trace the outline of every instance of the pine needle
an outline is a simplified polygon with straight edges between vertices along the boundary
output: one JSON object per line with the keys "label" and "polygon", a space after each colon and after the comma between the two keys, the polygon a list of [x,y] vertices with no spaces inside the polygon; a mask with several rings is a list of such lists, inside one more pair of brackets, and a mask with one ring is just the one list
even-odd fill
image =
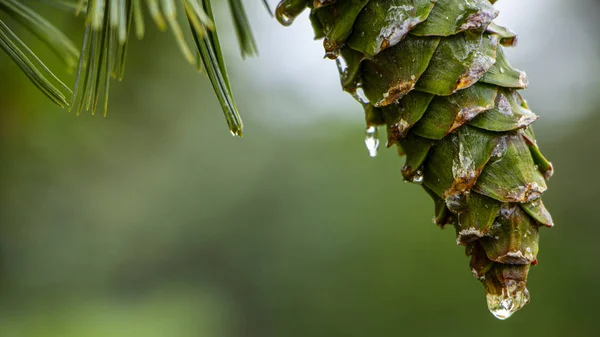
{"label": "pine needle", "polygon": [[[134,6],[131,1],[121,0],[93,0],[88,2],[86,26],[79,64],[71,106],[76,108],[76,113],[80,114],[83,110],[91,110],[94,115],[102,96],[103,98],[103,114],[107,114],[110,77],[121,79],[123,75],[127,43],[133,17]],[[93,22],[98,19],[102,21],[96,26]]]}
{"label": "pine needle", "polygon": [[2,0],[0,3],[0,9],[2,9],[14,19],[20,23],[34,34],[49,47],[53,50],[53,52],[63,60],[69,68],[75,68],[79,55],[78,49],[72,41],[60,30],[53,25],[40,15],[20,2],[15,0]]}
{"label": "pine needle", "polygon": [[158,28],[162,31],[166,31],[167,25],[163,16],[160,10],[157,0],[147,0],[147,4],[150,14]]}
{"label": "pine needle", "polygon": [[262,0],[263,3],[266,9],[271,16],[272,17],[274,17],[274,14],[267,0]]}
{"label": "pine needle", "polygon": [[[0,46],[8,55],[21,69],[36,86],[50,99],[59,106],[64,107],[69,105],[62,91],[71,93],[70,89],[55,76],[33,52],[0,20]],[[60,89],[54,85],[58,85]]]}
{"label": "pine needle", "polygon": [[184,38],[183,33],[177,21],[176,6],[174,0],[162,0],[161,4],[164,14],[176,40],[178,44],[180,49],[187,61],[191,64],[195,64],[195,59]]}
{"label": "pine needle", "polygon": [[[206,27],[202,30],[209,32],[206,34],[195,30],[193,20],[188,17],[191,29],[195,32],[194,37],[198,51],[214,90],[219,100],[229,126],[230,132],[235,136],[242,136],[243,128],[242,122],[235,104],[229,82],[224,59],[221,50],[216,30],[208,31]],[[209,0],[202,0],[202,7],[214,23],[214,21],[211,4]],[[193,2],[198,0],[189,0]]]}
{"label": "pine needle", "polygon": [[244,8],[240,0],[229,0],[229,3],[233,19],[233,20],[241,50],[242,57],[250,56],[254,56],[258,54],[258,50]]}
{"label": "pine needle", "polygon": [[142,39],[145,33],[145,31],[143,15],[141,3],[141,0],[133,0],[133,11],[134,19],[135,23],[136,35],[138,39]]}

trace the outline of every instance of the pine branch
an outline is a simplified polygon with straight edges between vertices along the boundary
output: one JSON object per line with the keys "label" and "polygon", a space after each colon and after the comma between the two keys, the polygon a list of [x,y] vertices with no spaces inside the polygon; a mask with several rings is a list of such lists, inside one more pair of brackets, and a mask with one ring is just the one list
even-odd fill
{"label": "pine branch", "polygon": [[[200,69],[205,68],[221,105],[232,135],[242,136],[242,122],[235,104],[213,17],[210,0],[80,0],[76,2],[61,0],[43,0],[48,4],[85,16],[84,31],[84,40],[79,51],[63,33],[34,11],[16,0],[0,0],[0,8],[28,28],[50,47],[70,67],[78,67],[71,101],[54,86],[53,82],[70,94],[70,90],[52,74],[24,43],[17,39],[7,26],[3,24],[2,35],[2,47],[38,87],[56,103],[62,106],[69,106],[79,114],[84,110],[90,110],[94,115],[102,101],[103,114],[107,114],[110,83],[110,77],[123,80],[127,50],[132,28],[139,40],[146,34],[143,11],[145,7],[159,30],[171,30],[179,48],[186,60]],[[241,51],[242,57],[257,55],[257,47],[241,0],[229,0],[231,14]],[[183,12],[189,24],[189,32],[179,26],[179,15]],[[196,51],[185,40],[185,33],[191,33],[195,43]]]}

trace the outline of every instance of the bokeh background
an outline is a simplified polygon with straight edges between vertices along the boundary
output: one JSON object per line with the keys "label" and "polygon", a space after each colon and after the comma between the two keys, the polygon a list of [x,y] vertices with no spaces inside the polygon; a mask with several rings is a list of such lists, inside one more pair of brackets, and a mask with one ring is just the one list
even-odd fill
{"label": "bokeh background", "polygon": [[[531,87],[524,94],[540,119],[536,124],[538,143],[557,168],[544,201],[554,216],[556,228],[541,230],[540,263],[530,272],[531,303],[507,321],[497,321],[487,310],[482,286],[471,275],[463,249],[456,246],[453,229],[441,230],[432,224],[433,204],[418,186],[402,182],[400,171],[403,161],[393,150],[382,149],[375,159],[369,158],[363,144],[364,124],[361,107],[340,90],[334,63],[324,59],[320,43],[314,40],[305,14],[290,29],[279,26],[257,1],[246,1],[261,53],[257,59],[240,60],[226,6],[217,7],[233,88],[246,125],[244,139],[231,138],[207,79],[185,63],[169,33],[160,33],[150,26],[146,39],[132,43],[124,83],[113,83],[108,117],[73,114],[53,106],[2,52],[0,58],[0,337],[179,336],[235,337],[354,336],[597,336],[600,275],[600,224],[598,218],[600,119],[597,106],[600,102],[600,5],[594,0],[501,0],[497,5],[501,12],[499,20],[520,34],[520,46],[508,52],[513,65],[528,72]],[[71,85],[74,78],[46,48],[16,25],[12,25],[44,60]],[[81,42],[81,20],[42,5],[38,8]]]}

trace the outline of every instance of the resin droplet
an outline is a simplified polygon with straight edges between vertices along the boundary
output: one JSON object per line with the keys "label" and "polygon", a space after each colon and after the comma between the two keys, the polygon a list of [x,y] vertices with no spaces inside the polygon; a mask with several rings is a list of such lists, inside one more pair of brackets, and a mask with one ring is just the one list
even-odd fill
{"label": "resin droplet", "polygon": [[504,288],[502,289],[501,294],[496,294],[488,292],[486,294],[488,307],[491,313],[498,319],[503,320],[508,318],[522,307],[529,302],[530,296],[526,287],[519,286],[519,282],[513,280],[509,280]]}
{"label": "resin droplet", "polygon": [[380,144],[377,127],[373,126],[369,126],[366,130],[365,135],[365,144],[369,153],[370,157],[375,157],[377,154],[378,149]]}

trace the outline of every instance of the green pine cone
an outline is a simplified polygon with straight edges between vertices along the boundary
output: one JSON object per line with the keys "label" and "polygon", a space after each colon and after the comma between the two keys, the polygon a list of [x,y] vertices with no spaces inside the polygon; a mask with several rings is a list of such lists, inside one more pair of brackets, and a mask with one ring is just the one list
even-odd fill
{"label": "green pine cone", "polygon": [[394,145],[407,157],[402,173],[405,180],[420,184],[435,201],[435,221],[439,226],[454,225],[457,235],[457,243],[466,247],[472,272],[483,283],[490,311],[498,318],[505,319],[528,302],[529,298],[526,282],[530,265],[537,265],[538,229],[541,225],[552,227],[554,222],[540,199],[547,186],[545,182],[552,174],[552,166],[538,149],[531,125],[537,118],[517,91],[526,87],[527,81],[524,73],[511,67],[505,58],[502,47],[515,45],[516,36],[508,29],[495,25],[492,21],[498,14],[489,0],[283,0],[277,8],[277,18],[285,25],[291,24],[294,18],[306,8],[311,10],[310,18],[317,38],[324,38],[325,55],[337,61],[344,90],[352,94],[365,108],[367,131],[366,145],[373,156],[378,146],[377,127],[385,124],[387,131],[387,147]]}

